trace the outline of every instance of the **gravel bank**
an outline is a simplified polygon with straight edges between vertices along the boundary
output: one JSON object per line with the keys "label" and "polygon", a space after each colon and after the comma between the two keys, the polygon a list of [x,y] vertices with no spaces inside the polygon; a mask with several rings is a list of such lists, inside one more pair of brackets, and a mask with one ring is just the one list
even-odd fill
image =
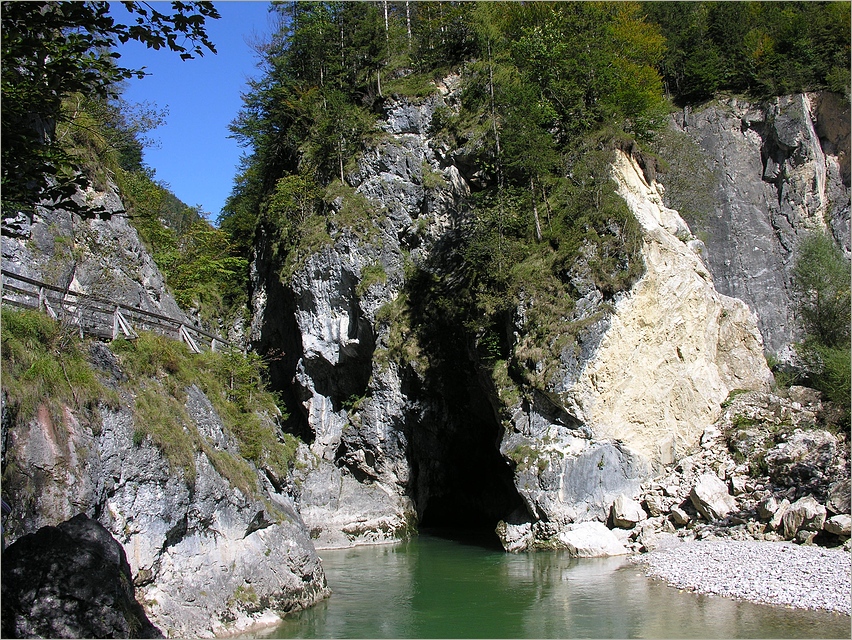
{"label": "gravel bank", "polygon": [[674,544],[633,558],[645,566],[646,574],[661,578],[678,588],[689,589],[704,593],[740,598],[755,602],[809,609],[822,609],[850,615],[850,600],[852,596],[852,564],[849,553],[839,549],[830,549],[814,546],[801,546],[781,542],[739,541],[728,540],[724,541],[694,541]]}

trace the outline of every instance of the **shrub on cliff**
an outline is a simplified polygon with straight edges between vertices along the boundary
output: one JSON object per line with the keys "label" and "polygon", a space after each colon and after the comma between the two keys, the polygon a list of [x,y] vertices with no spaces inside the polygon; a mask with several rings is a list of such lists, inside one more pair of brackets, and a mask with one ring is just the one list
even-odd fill
{"label": "shrub on cliff", "polygon": [[799,248],[799,255],[793,273],[793,282],[798,301],[798,313],[806,334],[805,339],[796,347],[804,363],[806,376],[814,387],[824,392],[829,399],[845,407],[848,414],[852,390],[850,368],[850,263],[828,235],[818,233],[805,238]]}

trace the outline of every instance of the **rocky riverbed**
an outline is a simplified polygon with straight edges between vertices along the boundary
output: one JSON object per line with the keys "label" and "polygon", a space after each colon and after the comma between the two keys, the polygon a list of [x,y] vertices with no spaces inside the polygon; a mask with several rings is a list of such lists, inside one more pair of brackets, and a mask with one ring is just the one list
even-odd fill
{"label": "rocky riverbed", "polygon": [[653,551],[633,557],[632,561],[643,564],[647,575],[663,579],[677,588],[693,590],[702,593],[745,599],[753,602],[809,609],[821,609],[850,615],[852,562],[849,553],[843,549],[796,545],[788,542],[773,542],[749,540],[699,540],[688,542],[672,540],[673,544],[663,545]]}
{"label": "rocky riverbed", "polygon": [[680,460],[660,478],[644,486],[635,500],[624,497],[612,505],[611,522],[614,532],[635,555],[631,560],[642,565],[647,575],[662,579],[678,588],[775,605],[830,611],[848,615],[852,612],[852,558],[850,554],[848,450],[848,436],[844,429],[832,428],[833,409],[812,390],[793,386],[783,397],[774,394],[744,393],[730,399],[719,421],[705,432],[699,452]]}

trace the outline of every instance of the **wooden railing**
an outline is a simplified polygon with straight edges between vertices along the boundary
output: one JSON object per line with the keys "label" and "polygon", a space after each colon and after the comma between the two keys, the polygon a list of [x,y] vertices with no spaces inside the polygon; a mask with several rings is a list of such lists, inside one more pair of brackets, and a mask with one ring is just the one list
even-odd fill
{"label": "wooden railing", "polygon": [[136,330],[152,331],[186,343],[191,351],[199,353],[204,349],[216,350],[232,346],[228,341],[182,320],[113,301],[97,295],[77,293],[69,290],[3,270],[2,275],[2,303],[10,305],[43,311],[55,319],[78,327],[81,335],[85,334],[112,341],[121,336],[131,340],[137,337]]}

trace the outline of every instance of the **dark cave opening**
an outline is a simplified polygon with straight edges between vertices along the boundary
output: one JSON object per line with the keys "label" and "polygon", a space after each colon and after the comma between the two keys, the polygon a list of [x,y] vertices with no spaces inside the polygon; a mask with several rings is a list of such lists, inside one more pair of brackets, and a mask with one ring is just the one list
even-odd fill
{"label": "dark cave opening", "polygon": [[[498,451],[504,430],[489,398],[489,379],[477,373],[480,367],[466,348],[455,352],[457,357],[442,362],[434,360],[438,367],[425,379],[428,387],[420,399],[426,409],[410,431],[411,496],[416,506],[420,529],[469,534],[475,532],[484,533],[497,538],[494,532],[497,522],[526,507],[515,486],[513,465]],[[447,340],[465,340],[457,333],[445,335]]]}
{"label": "dark cave opening", "polygon": [[413,436],[414,471],[416,479],[414,499],[422,528],[494,531],[497,522],[524,505],[513,483],[513,468],[499,453],[500,427],[493,418],[493,412],[475,382],[442,398],[452,402],[436,408],[444,415],[430,423],[433,428],[423,428]]}
{"label": "dark cave opening", "polygon": [[[412,451],[413,499],[417,508],[420,529],[454,538],[476,533],[496,539],[495,529],[498,522],[525,506],[514,485],[512,467],[499,452],[499,426],[491,417],[491,410],[489,406],[485,411],[464,411],[468,419],[460,420],[459,412],[450,409],[444,420],[431,424],[440,426],[436,429],[422,429],[420,433],[413,434]],[[471,402],[465,408],[472,409],[479,403]],[[479,394],[470,389],[474,397]]]}
{"label": "dark cave opening", "polygon": [[496,538],[495,529],[499,521],[526,509],[514,483],[514,467],[499,451],[503,431],[498,400],[491,373],[495,358],[506,358],[510,340],[506,334],[511,324],[496,318],[490,327],[483,329],[481,319],[472,319],[478,312],[464,275],[465,269],[459,258],[458,233],[450,233],[436,243],[431,259],[412,274],[406,284],[412,328],[422,351],[429,354],[428,367],[421,374],[416,395],[424,410],[411,430],[409,458],[412,472],[411,495],[417,510],[420,529],[471,534],[477,532]]}

